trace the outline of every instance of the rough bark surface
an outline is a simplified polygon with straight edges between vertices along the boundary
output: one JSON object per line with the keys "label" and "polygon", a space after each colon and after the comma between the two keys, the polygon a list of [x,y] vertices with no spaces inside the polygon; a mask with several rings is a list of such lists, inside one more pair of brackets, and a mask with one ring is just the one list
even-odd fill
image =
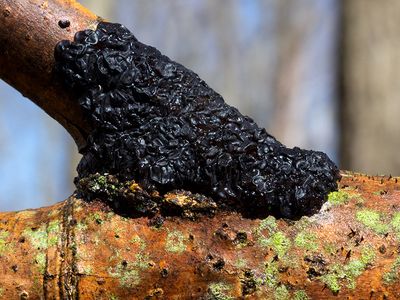
{"label": "rough bark surface", "polygon": [[249,299],[370,299],[398,299],[400,295],[400,259],[399,252],[400,230],[400,185],[398,178],[370,177],[344,172],[340,191],[330,194],[330,200],[321,212],[311,217],[304,217],[296,222],[270,217],[263,219],[246,219],[237,214],[219,214],[214,217],[204,217],[194,221],[175,217],[167,218],[161,227],[150,226],[147,218],[124,218],[111,212],[99,203],[87,203],[73,197],[55,206],[33,210],[0,214],[0,263],[2,270],[0,281],[0,294],[3,299],[13,299],[26,295],[31,299],[237,299],[242,297]]}
{"label": "rough bark surface", "polygon": [[[0,213],[0,297],[6,299],[217,299],[335,299],[339,298],[378,299],[398,299],[400,287],[399,273],[400,269],[399,243],[400,239],[400,184],[398,178],[374,177],[344,173],[339,192],[330,193],[328,203],[321,212],[311,217],[304,217],[296,222],[270,217],[263,219],[248,219],[234,213],[219,213],[212,217],[199,217],[194,220],[169,216],[162,225],[147,218],[125,218],[112,212],[102,204],[94,202],[88,203],[73,196],[63,202],[51,207],[18,212]],[[96,24],[96,17],[79,6],[73,1],[12,1],[0,0],[0,76],[32,99],[67,128],[81,147],[88,130],[77,105],[52,77],[54,44],[61,39],[71,39],[73,32]],[[70,21],[70,27],[63,28],[57,24],[61,20],[62,27]],[[179,195],[168,194],[180,201]]]}

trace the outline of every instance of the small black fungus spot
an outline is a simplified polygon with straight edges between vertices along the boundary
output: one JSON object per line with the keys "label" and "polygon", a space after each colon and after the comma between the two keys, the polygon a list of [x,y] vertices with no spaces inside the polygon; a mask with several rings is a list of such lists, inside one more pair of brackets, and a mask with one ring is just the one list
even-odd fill
{"label": "small black fungus spot", "polygon": [[380,245],[378,249],[381,254],[387,253],[386,252],[386,246],[385,245],[381,245],[381,247]]}
{"label": "small black fungus spot", "polygon": [[66,19],[61,19],[63,20],[59,20],[58,23],[59,27],[63,29],[68,28],[70,25],[70,21]]}
{"label": "small black fungus spot", "polygon": [[76,33],[74,41],[61,41],[55,49],[56,71],[64,80],[67,86],[75,91],[85,115],[94,128],[87,140],[87,144],[82,151],[83,157],[78,166],[79,177],[83,178],[95,173],[111,173],[129,180],[133,179],[146,189],[154,187],[161,192],[177,189],[183,189],[209,196],[216,200],[220,208],[239,211],[246,216],[255,217],[271,214],[291,218],[297,218],[317,212],[325,201],[328,193],[337,189],[339,171],[332,161],[323,152],[287,148],[261,128],[250,118],[241,114],[237,109],[226,104],[221,96],[210,88],[197,74],[161,54],[157,49],[139,42],[130,31],[120,24],[100,22],[96,30],[87,30]]}
{"label": "small black fungus spot", "polygon": [[245,232],[238,232],[236,235],[236,239],[235,239],[237,242],[243,244],[241,243],[246,243],[247,239],[247,233]]}
{"label": "small black fungus spot", "polygon": [[18,265],[14,264],[16,265],[12,265],[11,269],[15,272],[19,271],[18,270]]}
{"label": "small black fungus spot", "polygon": [[163,268],[160,272],[161,277],[165,278],[168,277],[168,269],[167,268]]}
{"label": "small black fungus spot", "polygon": [[128,265],[128,262],[125,260],[124,259],[121,263],[121,264],[125,269]]}
{"label": "small black fungus spot", "polygon": [[159,216],[156,216],[150,219],[148,223],[149,226],[157,228],[161,228],[165,221],[165,220],[162,216],[158,215]]}
{"label": "small black fungus spot", "polygon": [[9,17],[11,13],[10,9],[6,8],[5,10],[4,8],[3,15],[5,17]]}
{"label": "small black fungus spot", "polygon": [[219,271],[220,271],[224,268],[225,264],[225,261],[221,258],[220,258],[212,265],[214,269],[214,270]]}
{"label": "small black fungus spot", "polygon": [[21,236],[18,240],[19,243],[24,243],[26,239],[25,238],[24,236]]}
{"label": "small black fungus spot", "polygon": [[256,292],[257,288],[257,284],[256,280],[252,271],[248,270],[246,270],[243,275],[244,275],[241,281],[242,296],[244,296],[252,294]]}

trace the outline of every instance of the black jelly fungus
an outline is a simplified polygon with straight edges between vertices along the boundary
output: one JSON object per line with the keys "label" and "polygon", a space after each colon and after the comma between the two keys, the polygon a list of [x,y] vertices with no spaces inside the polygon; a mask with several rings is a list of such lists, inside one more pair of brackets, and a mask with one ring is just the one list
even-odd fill
{"label": "black jelly fungus", "polygon": [[69,27],[70,25],[70,21],[66,19],[61,19],[63,20],[59,20],[58,24],[60,28],[64,29]]}
{"label": "black jelly fungus", "polygon": [[221,96],[213,90],[192,71],[162,55],[157,49],[139,42],[129,30],[120,24],[100,22],[96,30],[86,30],[76,33],[74,41],[60,41],[55,49],[56,71],[63,79],[68,87],[73,89],[86,116],[94,128],[87,140],[87,145],[82,151],[83,157],[78,166],[78,174],[81,179],[97,172],[114,174],[127,179],[133,179],[145,187],[154,187],[163,192],[177,188],[212,196],[222,208],[237,210],[249,216],[272,215],[294,218],[315,213],[325,201],[328,193],[336,189],[339,172],[334,163],[323,152],[287,148],[261,128],[250,118],[241,114],[237,109],[226,104]]}

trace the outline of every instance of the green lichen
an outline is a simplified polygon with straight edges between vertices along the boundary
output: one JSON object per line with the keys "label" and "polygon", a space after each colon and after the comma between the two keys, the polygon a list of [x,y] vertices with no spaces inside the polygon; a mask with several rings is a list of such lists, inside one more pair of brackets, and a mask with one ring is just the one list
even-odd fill
{"label": "green lichen", "polygon": [[119,264],[115,267],[108,270],[109,275],[112,277],[119,279],[119,280],[121,287],[124,287],[131,288],[139,284],[141,279],[139,274],[139,270],[135,268],[134,269],[134,264],[129,264],[131,263],[127,262],[126,265]]}
{"label": "green lichen", "polygon": [[298,233],[295,239],[295,245],[298,247],[308,250],[312,251],[316,251],[318,248],[317,240],[317,236],[313,233],[309,232],[303,232],[305,231]]}
{"label": "green lichen", "polygon": [[279,282],[279,274],[278,265],[276,261],[272,261],[268,263],[267,262],[264,273],[265,277],[265,283],[267,287],[271,288],[275,288]]}
{"label": "green lichen", "polygon": [[235,298],[230,295],[230,291],[232,290],[232,286],[223,282],[216,282],[218,283],[213,283],[209,284],[208,289],[209,294],[210,298],[208,299],[217,300],[232,300]]}
{"label": "green lichen", "polygon": [[394,214],[392,219],[391,221],[391,225],[393,229],[397,234],[397,235],[400,239],[400,212],[398,212]]}
{"label": "green lichen", "polygon": [[340,278],[338,274],[333,273],[329,273],[325,275],[324,274],[321,278],[321,280],[332,292],[332,293],[336,294],[340,291],[341,287],[340,288],[339,280]]}
{"label": "green lichen", "polygon": [[4,293],[4,288],[0,288],[0,297],[2,297]]}
{"label": "green lichen", "polygon": [[321,279],[334,294],[339,292],[342,284],[346,284],[347,288],[354,289],[356,286],[356,279],[361,275],[368,265],[372,263],[375,258],[376,254],[372,247],[368,246],[362,249],[359,259],[354,259],[350,260],[348,264],[343,265],[339,264],[334,264],[330,269],[329,273],[322,276]]}
{"label": "green lichen", "polygon": [[172,231],[167,234],[166,242],[165,244],[165,248],[168,252],[181,253],[185,251],[186,249],[186,243],[185,245],[186,240],[185,236],[179,231]]}
{"label": "green lichen", "polygon": [[146,254],[145,254],[140,253],[136,254],[136,259],[134,263],[135,266],[142,269],[147,269],[149,266],[150,261],[149,256],[150,255]]}
{"label": "green lichen", "polygon": [[389,228],[387,224],[383,223],[381,219],[381,215],[378,212],[366,209],[365,209],[358,211],[356,214],[356,219],[360,222],[366,227],[374,231],[375,233],[380,234],[385,234],[388,232]]}
{"label": "green lichen", "polygon": [[326,243],[324,246],[324,251],[329,255],[334,255],[336,253],[337,249],[337,245],[333,243]]}
{"label": "green lichen", "polygon": [[40,274],[44,274],[46,269],[46,254],[42,252],[41,252],[36,255],[35,260],[36,263]]}
{"label": "green lichen", "polygon": [[310,217],[304,216],[299,220],[297,222],[296,220],[295,227],[298,231],[302,231],[307,229],[310,225],[313,222],[310,219]]}
{"label": "green lichen", "polygon": [[47,229],[47,234],[51,236],[48,236],[47,245],[47,247],[51,247],[57,245],[60,235],[60,225],[59,221],[52,221],[48,224]]}
{"label": "green lichen", "polygon": [[126,287],[131,288],[139,284],[140,282],[140,280],[139,271],[135,269],[130,269],[132,270],[126,270],[122,272],[120,277],[119,278],[120,284],[122,287]]}
{"label": "green lichen", "polygon": [[139,245],[140,250],[144,250],[146,248],[146,244],[145,241],[138,236],[133,237],[130,241],[130,243],[137,244]]}
{"label": "green lichen", "polygon": [[266,229],[270,232],[270,233],[275,231],[277,229],[277,225],[276,220],[273,216],[268,216],[267,218],[262,220],[256,230],[257,233],[262,234],[260,233]]}
{"label": "green lichen", "polygon": [[384,283],[387,284],[391,284],[400,279],[400,256],[398,256],[394,262],[390,270],[384,274],[382,278]]}
{"label": "green lichen", "polygon": [[235,262],[234,265],[236,268],[241,269],[246,267],[247,266],[247,262],[246,260],[242,258],[238,258]]}
{"label": "green lichen", "polygon": [[80,231],[84,231],[87,230],[88,226],[83,219],[82,221],[78,222],[75,227],[76,229],[76,230]]}
{"label": "green lichen", "polygon": [[275,289],[274,294],[275,300],[288,300],[290,297],[290,295],[285,285],[280,285]]}
{"label": "green lichen", "polygon": [[112,294],[108,296],[108,299],[111,300],[119,300],[119,299],[116,295]]}
{"label": "green lichen", "polygon": [[350,197],[348,193],[344,191],[335,191],[328,194],[328,202],[332,204],[333,205],[340,205],[348,203]]}
{"label": "green lichen", "polygon": [[0,256],[4,255],[5,254],[10,251],[11,244],[9,243],[7,243],[7,239],[9,236],[9,232],[5,230],[0,230]]}
{"label": "green lichen", "polygon": [[83,274],[87,275],[91,275],[93,273],[93,269],[92,266],[84,266],[82,272],[83,270]]}
{"label": "green lichen", "polygon": [[268,238],[263,237],[258,239],[261,247],[269,247],[273,249],[276,254],[280,257],[282,257],[286,254],[289,249],[291,245],[290,239],[288,239],[284,233],[280,231],[274,233]]}
{"label": "green lichen", "polygon": [[31,228],[24,230],[23,235],[26,236],[34,248],[43,250],[47,249],[48,245],[48,237],[47,232],[44,226],[42,226],[36,229],[31,229]]}
{"label": "green lichen", "polygon": [[306,291],[303,290],[299,290],[295,292],[293,296],[293,300],[308,300],[310,299],[307,294]]}
{"label": "green lichen", "polygon": [[[275,217],[270,216],[265,219],[261,221],[259,225],[255,231],[255,233],[258,239],[258,243],[259,243],[261,247],[269,247],[273,249],[278,256],[283,257],[287,251],[290,247],[291,243],[290,239],[288,239],[284,233],[280,231],[275,231],[278,229]],[[268,236],[264,235],[262,231],[268,230]]]}
{"label": "green lichen", "polygon": [[103,224],[104,221],[103,220],[101,217],[101,215],[99,213],[95,213],[90,216],[90,217],[92,221],[100,225]]}
{"label": "green lichen", "polygon": [[362,262],[365,266],[372,263],[374,260],[376,256],[376,254],[374,250],[371,246],[367,246],[363,248],[361,252],[361,258],[360,258]]}

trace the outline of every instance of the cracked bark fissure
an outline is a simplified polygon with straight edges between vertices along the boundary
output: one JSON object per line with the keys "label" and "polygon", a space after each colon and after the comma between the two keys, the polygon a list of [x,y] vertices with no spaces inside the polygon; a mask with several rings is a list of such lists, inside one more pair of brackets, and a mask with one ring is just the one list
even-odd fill
{"label": "cracked bark fissure", "polygon": [[[263,219],[247,219],[236,213],[218,213],[213,217],[201,216],[194,221],[176,217],[167,218],[160,229],[148,225],[153,222],[145,217],[128,219],[115,214],[101,203],[87,203],[73,197],[51,207],[15,212],[0,213],[0,298],[9,299],[235,299],[245,296],[254,299],[283,299],[291,297],[297,299],[336,299],[340,298],[385,299],[400,299],[400,263],[399,252],[400,228],[400,185],[397,178],[373,177],[344,173],[339,192],[332,195],[329,207],[311,218],[305,217],[296,222],[270,217]],[[73,33],[84,28],[95,27],[97,18],[74,1],[10,1],[0,0],[0,76],[34,101],[65,126],[81,147],[90,129],[83,119],[76,103],[51,75],[53,64],[53,47],[60,39],[72,39]],[[61,18],[70,20],[70,27],[62,29],[57,25]],[[171,193],[168,200],[184,201],[185,196]]]}

